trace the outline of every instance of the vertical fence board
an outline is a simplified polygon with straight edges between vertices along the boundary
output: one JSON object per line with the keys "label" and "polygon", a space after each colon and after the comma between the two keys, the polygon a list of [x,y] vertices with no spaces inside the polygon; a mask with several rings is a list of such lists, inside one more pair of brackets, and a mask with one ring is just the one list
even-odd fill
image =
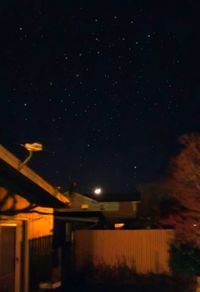
{"label": "vertical fence board", "polygon": [[33,287],[37,287],[39,282],[41,281],[45,281],[50,280],[51,275],[52,259],[51,257],[52,253],[52,236],[45,236],[47,237],[36,238],[38,239],[33,239],[29,241],[29,247],[30,263],[29,261],[30,269],[30,286]]}
{"label": "vertical fence board", "polygon": [[75,259],[77,267],[81,268],[89,263],[96,265],[102,264],[112,266],[117,266],[121,264],[125,264],[130,267],[136,270],[136,272],[144,274],[149,273],[169,273],[169,264],[168,266],[169,256],[168,249],[170,240],[173,238],[174,234],[172,230],[77,230],[74,235],[75,243]]}

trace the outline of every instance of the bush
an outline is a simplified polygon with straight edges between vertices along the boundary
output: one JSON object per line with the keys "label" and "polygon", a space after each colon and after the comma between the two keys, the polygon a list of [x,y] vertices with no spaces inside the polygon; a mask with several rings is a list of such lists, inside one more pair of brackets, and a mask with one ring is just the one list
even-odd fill
{"label": "bush", "polygon": [[106,263],[101,263],[97,265],[93,265],[92,263],[88,263],[79,273],[83,278],[87,279],[87,282],[99,283],[103,282],[104,283],[113,283],[134,282],[136,273],[135,268],[133,263],[132,267],[127,266],[126,261],[122,261],[116,265],[111,266],[104,264]]}
{"label": "bush", "polygon": [[77,290],[69,290],[72,291],[79,291],[76,283],[80,283],[80,291],[91,291],[102,292],[106,291],[115,292],[122,291],[153,292],[193,292],[195,288],[195,282],[193,279],[189,278],[180,277],[163,274],[137,274],[133,266],[132,268],[128,267],[125,262],[121,262],[119,265],[113,266],[109,266],[102,263],[95,267],[92,263],[74,275],[74,281],[70,281],[72,285]]}
{"label": "bush", "polygon": [[169,264],[172,272],[175,275],[187,277],[194,277],[198,275],[200,275],[200,249],[196,247],[192,243],[188,242],[184,242],[177,240],[176,240],[171,243],[170,248],[170,260]]}

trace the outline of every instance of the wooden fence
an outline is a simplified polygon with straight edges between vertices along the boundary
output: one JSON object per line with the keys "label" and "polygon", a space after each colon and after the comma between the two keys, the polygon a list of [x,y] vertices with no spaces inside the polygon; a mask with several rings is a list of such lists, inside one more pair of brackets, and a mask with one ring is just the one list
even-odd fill
{"label": "wooden fence", "polygon": [[169,256],[168,249],[170,240],[172,240],[174,236],[173,230],[77,230],[74,234],[74,248],[75,260],[77,268],[80,269],[90,263],[94,265],[120,266],[121,264],[126,265],[139,274],[156,273],[158,274],[163,273],[169,273],[169,264],[168,266]]}
{"label": "wooden fence", "polygon": [[29,241],[29,252],[30,260],[29,264],[30,268],[30,286],[31,288],[36,287],[38,287],[38,283],[42,281],[47,281],[51,279],[52,259],[52,236],[48,236],[44,237],[33,239]]}

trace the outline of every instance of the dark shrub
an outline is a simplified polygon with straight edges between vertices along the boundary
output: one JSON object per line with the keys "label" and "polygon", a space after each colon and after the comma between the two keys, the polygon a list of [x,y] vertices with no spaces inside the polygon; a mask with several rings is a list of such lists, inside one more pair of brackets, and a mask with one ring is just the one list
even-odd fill
{"label": "dark shrub", "polygon": [[170,262],[169,262],[172,273],[175,275],[187,277],[193,277],[197,275],[200,275],[200,249],[194,246],[192,243],[175,240],[171,243],[170,248]]}

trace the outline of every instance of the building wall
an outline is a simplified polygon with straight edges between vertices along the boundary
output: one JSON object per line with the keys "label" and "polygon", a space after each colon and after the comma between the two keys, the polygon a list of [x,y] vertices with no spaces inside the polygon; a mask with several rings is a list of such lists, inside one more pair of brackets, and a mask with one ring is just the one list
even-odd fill
{"label": "building wall", "polygon": [[173,238],[174,234],[172,230],[78,230],[74,232],[75,252],[75,259],[77,267],[80,269],[91,262],[95,265],[119,266],[121,264],[125,264],[134,270],[138,273],[146,274],[147,273],[169,273],[169,264],[168,266],[169,255],[168,251],[169,241]]}
{"label": "building wall", "polygon": [[35,213],[26,214],[24,213],[16,215],[15,218],[23,220],[28,220],[28,238],[29,240],[42,237],[51,236],[53,235],[53,208],[48,208],[38,207],[33,210],[46,213],[52,214],[52,215],[47,215]]}
{"label": "building wall", "polygon": [[[53,234],[53,209],[51,208],[38,207],[34,209],[31,211],[35,211],[43,213],[47,213],[47,215],[43,214],[33,213],[35,212],[27,213],[19,213],[18,215],[9,217],[13,220],[27,220],[28,222],[28,239],[40,238],[41,237],[45,236],[49,236]],[[29,203],[26,199],[16,194],[15,195],[15,208],[17,209],[21,209],[26,207],[30,204]],[[10,197],[2,207],[1,210],[9,209],[12,205],[12,200]],[[0,187],[0,201],[7,195],[7,191],[4,187]]]}

